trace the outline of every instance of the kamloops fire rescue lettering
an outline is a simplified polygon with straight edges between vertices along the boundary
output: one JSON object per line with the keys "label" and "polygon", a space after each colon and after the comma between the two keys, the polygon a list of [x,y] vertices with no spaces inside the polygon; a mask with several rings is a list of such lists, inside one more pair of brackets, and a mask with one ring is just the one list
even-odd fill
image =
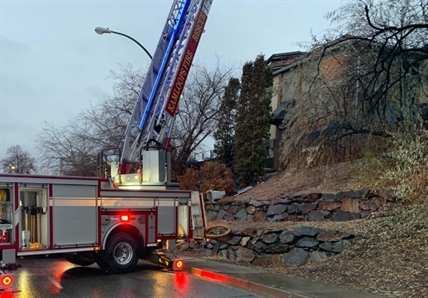
{"label": "kamloops fire rescue lettering", "polygon": [[191,34],[191,39],[188,46],[181,64],[179,68],[178,78],[175,84],[172,88],[171,94],[167,102],[167,112],[172,116],[174,116],[177,110],[178,106],[178,102],[184,86],[194,55],[205,25],[207,19],[207,15],[202,11],[199,12],[193,31]]}
{"label": "kamloops fire rescue lettering", "polygon": [[[0,270],[0,292],[13,288],[13,276],[5,272],[16,260],[16,256],[43,255],[61,253],[72,263],[85,266],[95,263],[104,270],[115,273],[122,273],[132,271],[140,258],[146,258],[175,270],[182,270],[184,261],[169,257],[167,249],[181,242],[204,238],[206,229],[205,213],[202,195],[198,192],[179,190],[179,184],[171,182],[170,153],[167,149],[180,97],[182,92],[205,25],[212,0],[174,0],[159,42],[126,132],[124,145],[118,158],[113,158],[103,150],[99,156],[99,178],[8,174],[0,174],[0,247],[2,255]],[[132,146],[129,140],[135,140]]]}

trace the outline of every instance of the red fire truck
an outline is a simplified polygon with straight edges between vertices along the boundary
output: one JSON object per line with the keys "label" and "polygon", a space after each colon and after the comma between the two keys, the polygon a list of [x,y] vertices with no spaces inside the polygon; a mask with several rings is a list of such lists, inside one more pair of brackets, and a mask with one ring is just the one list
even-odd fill
{"label": "red fire truck", "polygon": [[[161,252],[175,243],[204,237],[206,226],[203,199],[198,192],[179,190],[178,184],[171,182],[171,174],[169,145],[174,121],[182,91],[213,0],[174,0],[147,75],[125,134],[124,145],[116,159],[104,151],[100,156],[100,177],[78,177],[0,174],[0,245],[3,265],[14,263],[16,256],[45,255],[63,253],[68,261],[80,265],[98,264],[101,268],[116,273],[130,272],[136,265],[139,258],[147,258],[179,270],[183,265],[182,260],[171,260]],[[106,169],[112,170],[107,175]]]}

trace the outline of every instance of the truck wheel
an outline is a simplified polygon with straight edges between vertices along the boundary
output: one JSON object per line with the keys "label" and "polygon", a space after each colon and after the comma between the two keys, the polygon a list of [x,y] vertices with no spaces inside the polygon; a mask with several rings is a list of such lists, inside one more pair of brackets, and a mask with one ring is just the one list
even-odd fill
{"label": "truck wheel", "polygon": [[94,262],[95,264],[95,260],[92,254],[78,253],[68,253],[64,254],[65,259],[71,263],[82,266],[88,266],[93,264]]}
{"label": "truck wheel", "polygon": [[123,273],[131,271],[134,269],[138,262],[138,248],[137,241],[134,237],[129,234],[125,233],[119,233],[114,235],[109,240],[107,244],[105,254],[107,261],[108,269],[115,273]]}

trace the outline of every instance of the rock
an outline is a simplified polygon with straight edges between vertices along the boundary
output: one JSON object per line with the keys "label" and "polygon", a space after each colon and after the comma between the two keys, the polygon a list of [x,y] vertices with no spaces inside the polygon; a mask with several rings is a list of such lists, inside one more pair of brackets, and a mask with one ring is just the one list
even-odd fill
{"label": "rock", "polygon": [[228,248],[229,244],[225,243],[221,244],[220,243],[219,250],[223,250],[227,248]]}
{"label": "rock", "polygon": [[240,242],[240,245],[244,247],[247,246],[248,241],[252,238],[248,236],[244,237],[243,237]]}
{"label": "rock", "polygon": [[215,211],[211,211],[207,212],[206,216],[207,220],[215,220],[217,216],[217,212]]}
{"label": "rock", "polygon": [[309,212],[315,210],[317,206],[317,204],[315,203],[304,203],[306,204],[302,204],[301,209],[301,213],[304,214],[309,214]]}
{"label": "rock", "polygon": [[239,221],[243,221],[247,219],[247,215],[246,208],[242,208],[244,209],[240,209],[235,216],[236,220]]}
{"label": "rock", "polygon": [[241,263],[251,263],[251,261],[253,261],[255,257],[255,255],[254,251],[247,248],[241,247],[237,250],[236,255],[236,262]]}
{"label": "rock", "polygon": [[293,234],[296,236],[309,236],[313,237],[317,235],[323,231],[322,229],[310,227],[302,226],[293,230]]}
{"label": "rock", "polygon": [[286,197],[276,197],[278,198],[274,198],[271,202],[272,205],[281,204],[289,204],[293,201],[290,198]]}
{"label": "rock", "polygon": [[254,214],[254,216],[253,221],[256,222],[262,222],[266,220],[266,216],[264,212],[260,211],[256,211]]}
{"label": "rock", "polygon": [[361,201],[359,204],[360,209],[364,211],[366,211],[370,210],[370,207],[368,201]]}
{"label": "rock", "polygon": [[220,246],[220,243],[215,243],[213,248],[212,251],[213,254],[216,255],[218,254]]}
{"label": "rock", "polygon": [[275,243],[278,238],[278,234],[274,233],[268,233],[270,234],[266,234],[262,236],[261,237],[260,239],[264,242],[268,244]]}
{"label": "rock", "polygon": [[332,251],[337,253],[341,253],[342,252],[346,249],[351,246],[351,245],[350,241],[346,240],[342,240],[335,243]]}
{"label": "rock", "polygon": [[308,259],[308,252],[307,252],[301,248],[294,248],[288,253],[284,253],[283,256],[284,263],[288,266],[300,266],[306,264],[306,263]]}
{"label": "rock", "polygon": [[264,251],[264,253],[269,254],[275,254],[284,253],[289,251],[289,245],[283,244],[274,244],[267,246]]}
{"label": "rock", "polygon": [[292,213],[301,214],[302,212],[302,208],[301,204],[297,203],[292,203],[294,204],[289,205],[287,211],[289,213],[294,214]]}
{"label": "rock", "polygon": [[202,251],[202,255],[203,254],[207,256],[212,255],[213,251],[210,249],[205,249]]}
{"label": "rock", "polygon": [[230,249],[226,249],[228,250],[221,250],[218,255],[223,258],[226,259],[233,261],[237,260],[236,259],[236,252]]}
{"label": "rock", "polygon": [[370,199],[368,203],[370,209],[368,210],[374,211],[378,211],[380,207],[381,207],[383,203],[381,198],[379,197],[374,197]]}
{"label": "rock", "polygon": [[284,231],[280,234],[279,239],[280,237],[280,242],[285,244],[289,244],[293,243],[296,238],[292,231]]}
{"label": "rock", "polygon": [[228,211],[229,213],[236,214],[237,212],[243,208],[245,208],[245,206],[241,204],[237,205],[235,205],[230,207]]}
{"label": "rock", "polygon": [[313,251],[309,253],[309,262],[311,263],[315,263],[323,261],[327,259],[328,257],[325,251]]}
{"label": "rock", "polygon": [[372,214],[372,211],[368,210],[364,211],[363,211],[359,214],[361,214],[361,218],[363,218],[361,219],[370,218]]}
{"label": "rock", "polygon": [[242,235],[253,237],[256,236],[257,232],[257,229],[256,228],[248,227],[244,229],[241,232]]}
{"label": "rock", "polygon": [[312,211],[309,213],[308,220],[311,221],[320,221],[325,220],[328,215],[330,215],[330,212],[322,210],[315,210],[317,211]]}
{"label": "rock", "polygon": [[322,194],[320,193],[310,193],[308,194],[304,197],[303,202],[314,202],[319,199],[321,198]]}
{"label": "rock", "polygon": [[249,203],[249,205],[251,205],[255,207],[259,207],[266,204],[266,202],[257,200],[251,199]]}
{"label": "rock", "polygon": [[352,213],[344,212],[340,210],[338,210],[334,212],[332,219],[334,221],[347,221],[361,218],[361,215],[358,213]]}
{"label": "rock", "polygon": [[333,252],[334,247],[333,243],[329,242],[323,242],[325,243],[321,243],[319,246],[321,249],[329,252]]}
{"label": "rock", "polygon": [[256,258],[252,261],[252,264],[258,266],[265,266],[265,267],[269,266],[270,267],[278,265],[283,263],[282,254],[272,254],[270,255],[263,255]]}
{"label": "rock", "polygon": [[339,231],[324,231],[317,235],[317,240],[319,241],[326,242],[330,241],[333,242],[341,240],[348,234],[344,234]]}
{"label": "rock", "polygon": [[328,193],[324,193],[322,194],[320,199],[327,201],[331,201],[336,200],[336,195],[334,194]]}
{"label": "rock", "polygon": [[328,200],[330,201],[319,201],[318,206],[319,204],[319,208],[323,210],[332,211],[340,208],[341,206],[341,202],[330,200],[332,201]]}
{"label": "rock", "polygon": [[270,205],[268,209],[267,214],[269,216],[282,214],[286,210],[288,205],[283,204],[279,204],[277,205]]}
{"label": "rock", "polygon": [[228,244],[232,245],[236,245],[237,244],[241,241],[242,237],[240,236],[232,236],[230,240],[229,239]]}
{"label": "rock", "polygon": [[281,214],[282,215],[274,215],[273,217],[269,217],[268,220],[272,222],[278,222],[283,221],[286,217],[287,219],[287,217]]}
{"label": "rock", "polygon": [[246,210],[247,213],[253,215],[255,213],[256,209],[256,207],[250,205],[250,206],[247,207]]}
{"label": "rock", "polygon": [[228,212],[224,210],[219,210],[217,215],[216,218],[218,220],[224,219],[223,218]]}
{"label": "rock", "polygon": [[248,245],[248,248],[253,250],[258,253],[261,254],[263,253],[267,246],[266,244],[260,241],[259,241],[254,244],[253,245],[251,241]]}
{"label": "rock", "polygon": [[313,248],[317,246],[318,246],[319,242],[315,239],[311,237],[304,237],[300,239],[299,239],[296,244],[297,247],[308,248]]}
{"label": "rock", "polygon": [[225,220],[233,221],[234,219],[234,215],[228,212],[224,217]]}
{"label": "rock", "polygon": [[356,198],[362,198],[367,194],[367,190],[362,190],[358,191],[350,191],[340,192],[336,194],[336,196],[338,199],[347,198],[353,199]]}
{"label": "rock", "polygon": [[355,213],[359,213],[360,211],[359,205],[359,201],[358,199],[345,198],[342,202],[341,208],[340,210],[344,212]]}

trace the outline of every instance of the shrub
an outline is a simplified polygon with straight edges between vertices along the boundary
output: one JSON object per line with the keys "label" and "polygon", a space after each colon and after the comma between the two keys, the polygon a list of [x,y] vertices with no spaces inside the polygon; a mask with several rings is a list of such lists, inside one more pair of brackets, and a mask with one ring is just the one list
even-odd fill
{"label": "shrub", "polygon": [[226,195],[230,195],[234,193],[235,189],[235,185],[232,173],[230,169],[223,164],[218,162],[206,162],[202,167],[198,168],[193,166],[187,169],[184,175],[177,177],[180,184],[180,189],[193,190],[201,192],[205,195],[208,190],[212,190],[225,191]]}

